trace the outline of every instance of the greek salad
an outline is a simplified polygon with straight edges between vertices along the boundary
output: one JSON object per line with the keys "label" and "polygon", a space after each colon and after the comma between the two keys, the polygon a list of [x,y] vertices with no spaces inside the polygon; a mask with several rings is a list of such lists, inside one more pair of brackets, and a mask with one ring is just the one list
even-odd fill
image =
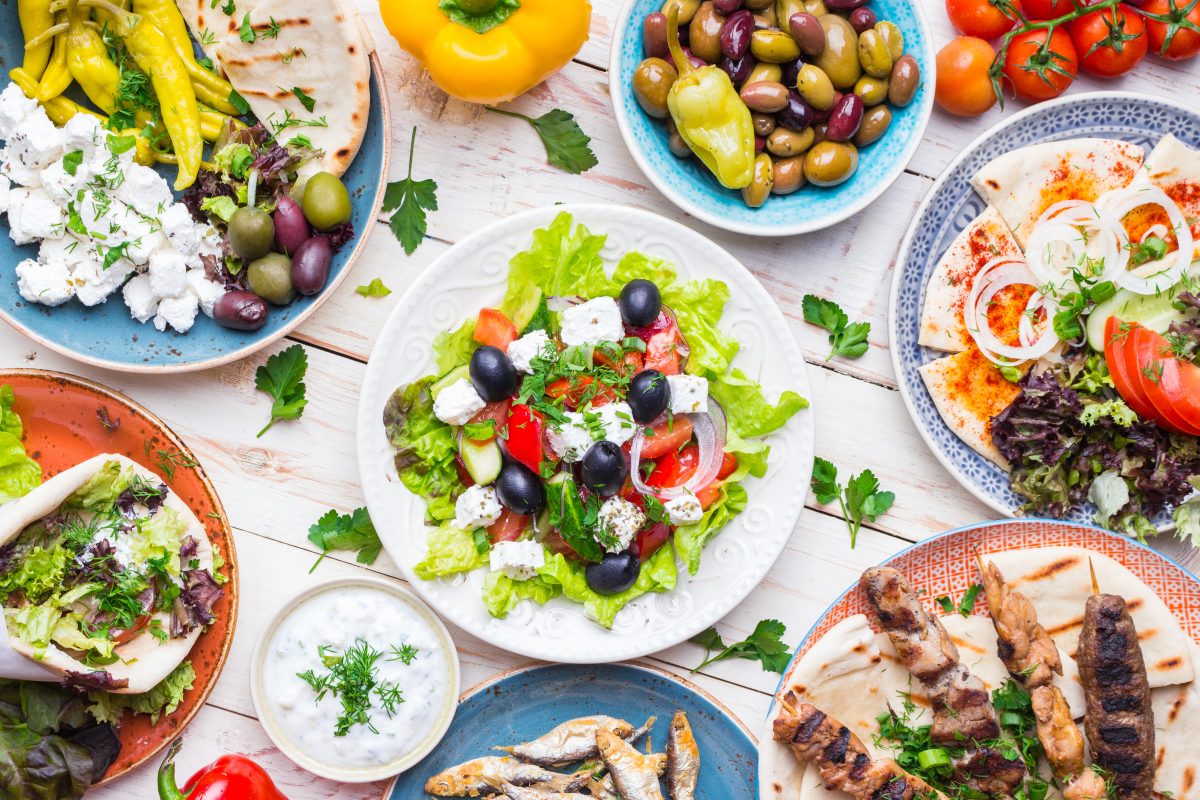
{"label": "greek salad", "polygon": [[696,574],[704,545],[747,505],[746,478],[764,476],[770,447],[761,438],[787,423],[808,402],[790,390],[770,404],[756,382],[731,365],[739,344],[716,326],[729,296],[729,286],[713,279],[682,281],[671,264],[639,253],[625,254],[610,277],[599,254],[605,240],[561,213],[549,227],[535,232],[531,248],[513,257],[504,300],[434,340],[438,373],[396,389],[385,408],[384,421],[401,482],[427,502],[428,551],[414,571],[427,580],[488,568],[482,599],[492,616],[504,617],[524,598],[544,603],[560,595],[583,605],[586,615],[607,628],[624,605],[644,593],[671,591],[677,582],[676,556]]}

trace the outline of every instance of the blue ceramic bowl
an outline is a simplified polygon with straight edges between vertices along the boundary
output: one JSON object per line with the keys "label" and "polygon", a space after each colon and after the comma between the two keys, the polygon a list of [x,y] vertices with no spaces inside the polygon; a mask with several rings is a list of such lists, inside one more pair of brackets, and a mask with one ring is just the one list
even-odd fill
{"label": "blue ceramic bowl", "polygon": [[[8,234],[7,218],[0,218],[0,317],[35,341],[79,361],[126,372],[168,373],[205,369],[240,359],[286,335],[308,317],[326,297],[330,296],[358,258],[376,219],[382,199],[390,153],[389,114],[381,81],[382,70],[376,56],[372,53],[371,106],[368,124],[360,150],[343,179],[350,193],[356,237],[334,257],[325,289],[314,297],[301,297],[286,307],[272,307],[267,324],[257,332],[242,332],[225,329],[201,313],[189,333],[159,332],[150,324],[141,324],[132,319],[118,291],[106,303],[89,308],[73,300],[56,308],[27,303],[19,294],[15,267],[21,260],[37,257],[37,245],[15,246]],[[22,59],[23,40],[15,1],[0,4],[0,65],[18,65]],[[159,171],[172,182],[175,168],[160,166]]]}
{"label": "blue ceramic bowl", "polygon": [[655,750],[662,753],[672,713],[679,708],[686,711],[700,749],[701,768],[697,796],[709,800],[754,800],[757,796],[757,747],[752,737],[729,712],[694,687],[662,672],[626,664],[590,666],[557,665],[527,668],[504,674],[474,688],[461,700],[453,723],[438,747],[428,757],[395,780],[383,797],[387,800],[411,800],[427,797],[423,787],[429,776],[465,761],[498,753],[493,747],[531,741],[562,722],[581,716],[607,714],[640,725],[650,714],[658,717],[650,736]]}
{"label": "blue ceramic bowl", "polygon": [[646,15],[661,10],[663,0],[627,0],[616,25],[610,58],[610,92],[621,134],[629,151],[652,184],[685,212],[709,224],[739,233],[758,236],[789,236],[823,229],[848,218],[874,201],[896,180],[915,153],[932,112],[935,60],[932,35],[921,4],[908,0],[871,0],[869,7],[881,18],[894,22],[904,34],[905,52],[914,56],[920,66],[922,81],[914,100],[904,109],[893,108],[893,123],[885,136],[860,152],[859,169],[847,182],[834,187],[807,186],[791,195],[771,197],[757,210],[744,205],[740,192],[724,188],[697,158],[679,159],[670,152],[665,124],[644,114],[632,91],[633,72],[643,58],[642,25]]}

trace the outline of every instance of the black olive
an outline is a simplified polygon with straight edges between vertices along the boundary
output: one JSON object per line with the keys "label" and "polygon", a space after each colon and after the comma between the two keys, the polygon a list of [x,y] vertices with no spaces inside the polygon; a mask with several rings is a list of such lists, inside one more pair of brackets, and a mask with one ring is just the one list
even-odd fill
{"label": "black olive", "polygon": [[484,345],[475,350],[470,360],[469,371],[471,382],[481,398],[488,402],[496,402],[511,396],[518,387],[519,376],[511,361],[504,352],[490,345]]}
{"label": "black olive", "polygon": [[640,573],[641,564],[637,556],[628,550],[623,552],[606,554],[601,562],[588,564],[585,569],[585,576],[588,587],[599,594],[606,595],[618,594],[628,589],[636,583]]}
{"label": "black olive", "polygon": [[624,453],[618,445],[611,441],[604,440],[593,444],[584,455],[581,464],[581,476],[585,487],[605,497],[614,495],[621,489],[628,473],[628,466]]}
{"label": "black olive", "polygon": [[501,470],[494,484],[500,504],[521,515],[534,515],[545,505],[545,490],[539,476],[518,461],[508,461]]}
{"label": "black olive", "polygon": [[634,327],[643,327],[649,325],[658,317],[662,304],[661,295],[658,287],[651,281],[644,279],[635,279],[630,281],[622,288],[619,299],[620,312],[625,323]]}
{"label": "black olive", "polygon": [[659,417],[666,409],[670,399],[669,386],[664,375],[657,370],[647,369],[636,374],[630,382],[626,399],[631,409],[634,420],[639,423],[646,424]]}

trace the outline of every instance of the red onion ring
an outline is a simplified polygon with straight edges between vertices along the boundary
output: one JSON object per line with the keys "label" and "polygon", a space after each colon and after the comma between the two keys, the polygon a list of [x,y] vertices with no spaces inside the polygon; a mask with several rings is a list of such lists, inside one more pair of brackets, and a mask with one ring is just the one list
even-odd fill
{"label": "red onion ring", "polygon": [[642,447],[645,440],[645,427],[652,427],[665,417],[639,429],[632,442],[630,453],[630,475],[633,486],[642,494],[654,496],[661,501],[666,502],[687,493],[694,494],[714,481],[719,473],[723,461],[727,426],[723,409],[710,398],[708,412],[688,414],[699,451],[697,468],[690,479],[681,486],[656,488],[649,486],[642,481],[640,469]]}

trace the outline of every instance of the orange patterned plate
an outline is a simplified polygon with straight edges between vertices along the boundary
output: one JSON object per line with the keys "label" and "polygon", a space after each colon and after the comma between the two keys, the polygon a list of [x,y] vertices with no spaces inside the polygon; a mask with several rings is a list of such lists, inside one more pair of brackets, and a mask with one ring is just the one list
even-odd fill
{"label": "orange patterned plate", "polygon": [[223,596],[214,607],[216,622],[198,638],[189,656],[196,671],[196,682],[179,707],[152,726],[148,717],[126,714],[118,729],[122,750],[101,783],[120,777],[154,756],[182,731],[206,701],[226,661],[235,631],[238,602],[238,573],[232,531],[214,487],[188,447],[165,423],[145,408],[113,390],[76,376],[42,370],[0,370],[0,385],[12,385],[16,396],[15,409],[25,424],[25,446],[30,455],[39,462],[47,478],[103,452],[123,454],[159,475],[204,524],[211,540],[227,561],[220,572],[228,578]]}

